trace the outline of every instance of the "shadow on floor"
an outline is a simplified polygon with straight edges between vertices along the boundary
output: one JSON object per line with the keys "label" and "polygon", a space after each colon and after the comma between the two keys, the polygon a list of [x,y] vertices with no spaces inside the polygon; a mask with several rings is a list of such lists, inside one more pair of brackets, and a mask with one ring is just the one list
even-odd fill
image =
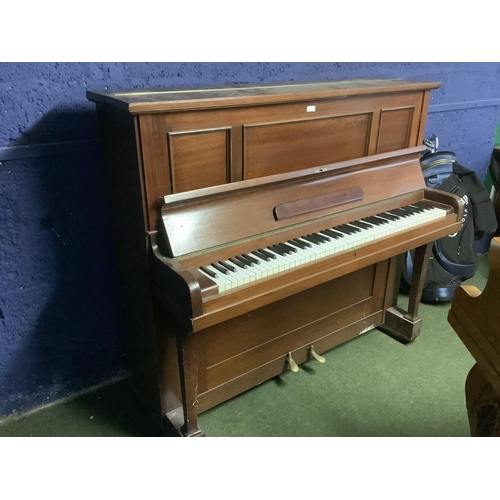
{"label": "shadow on floor", "polygon": [[9,418],[0,424],[0,436],[7,437],[31,436],[46,437],[126,437],[130,436],[143,437],[159,437],[165,435],[153,420],[132,390],[128,378],[107,385],[96,390],[38,410],[16,418]]}

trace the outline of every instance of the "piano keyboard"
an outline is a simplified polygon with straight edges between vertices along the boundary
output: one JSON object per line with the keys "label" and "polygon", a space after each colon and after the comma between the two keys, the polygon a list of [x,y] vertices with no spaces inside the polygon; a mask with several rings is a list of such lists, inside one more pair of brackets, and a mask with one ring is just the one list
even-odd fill
{"label": "piano keyboard", "polygon": [[238,255],[223,261],[214,262],[198,269],[216,284],[219,292],[224,292],[266,277],[300,266],[319,259],[337,254],[341,252],[359,247],[371,242],[417,226],[422,225],[446,216],[447,211],[420,203],[416,203],[392,210],[310,234],[253,251],[247,254]]}

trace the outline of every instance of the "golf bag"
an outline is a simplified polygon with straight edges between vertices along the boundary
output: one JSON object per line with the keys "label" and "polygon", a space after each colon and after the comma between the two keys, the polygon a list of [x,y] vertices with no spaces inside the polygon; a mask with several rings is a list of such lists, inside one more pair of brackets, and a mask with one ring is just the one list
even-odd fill
{"label": "golf bag", "polygon": [[[484,233],[495,233],[497,226],[496,219],[492,202],[487,191],[475,172],[462,166],[457,162],[455,152],[443,151],[445,152],[425,152],[420,161],[426,186],[455,194],[463,200],[464,206],[462,221],[462,228],[458,232],[440,239],[434,242],[426,276],[422,297],[423,302],[448,302],[452,300],[456,289],[460,284],[474,275],[477,269],[477,257],[475,249],[475,240],[481,238]],[[409,290],[413,268],[413,252],[406,252],[401,281],[402,292]]]}

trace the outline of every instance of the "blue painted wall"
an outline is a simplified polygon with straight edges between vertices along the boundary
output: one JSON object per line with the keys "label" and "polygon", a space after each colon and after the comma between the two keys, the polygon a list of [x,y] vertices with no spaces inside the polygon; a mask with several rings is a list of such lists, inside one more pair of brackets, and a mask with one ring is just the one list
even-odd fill
{"label": "blue painted wall", "polygon": [[440,140],[440,149],[457,151],[459,161],[484,177],[489,163],[496,127],[500,120],[500,65],[491,63],[113,63],[0,63],[0,193],[0,416],[29,409],[105,380],[125,370],[122,327],[103,172],[97,144],[97,125],[93,105],[84,98],[86,89],[184,86],[241,83],[307,81],[314,80],[381,77],[441,81],[443,87],[433,92],[426,136],[436,133]]}

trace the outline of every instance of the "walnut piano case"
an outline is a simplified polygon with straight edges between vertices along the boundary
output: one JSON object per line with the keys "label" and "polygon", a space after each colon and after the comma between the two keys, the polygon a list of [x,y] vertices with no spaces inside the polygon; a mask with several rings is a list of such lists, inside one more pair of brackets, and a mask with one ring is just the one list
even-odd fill
{"label": "walnut piano case", "polygon": [[[134,385],[160,422],[173,423],[183,436],[203,435],[196,422],[199,413],[299,364],[376,326],[402,340],[413,341],[420,331],[419,304],[431,241],[459,230],[462,205],[457,197],[425,188],[419,162],[430,91],[439,84],[393,80],[355,80],[349,81],[207,89],[89,92],[87,97],[97,103],[102,147],[110,189],[110,210],[113,221],[129,345],[129,358]],[[200,270],[210,264],[415,203],[422,203],[442,211],[442,218],[351,247],[225,291]],[[401,253],[416,248],[414,274],[408,312],[396,308]]]}

